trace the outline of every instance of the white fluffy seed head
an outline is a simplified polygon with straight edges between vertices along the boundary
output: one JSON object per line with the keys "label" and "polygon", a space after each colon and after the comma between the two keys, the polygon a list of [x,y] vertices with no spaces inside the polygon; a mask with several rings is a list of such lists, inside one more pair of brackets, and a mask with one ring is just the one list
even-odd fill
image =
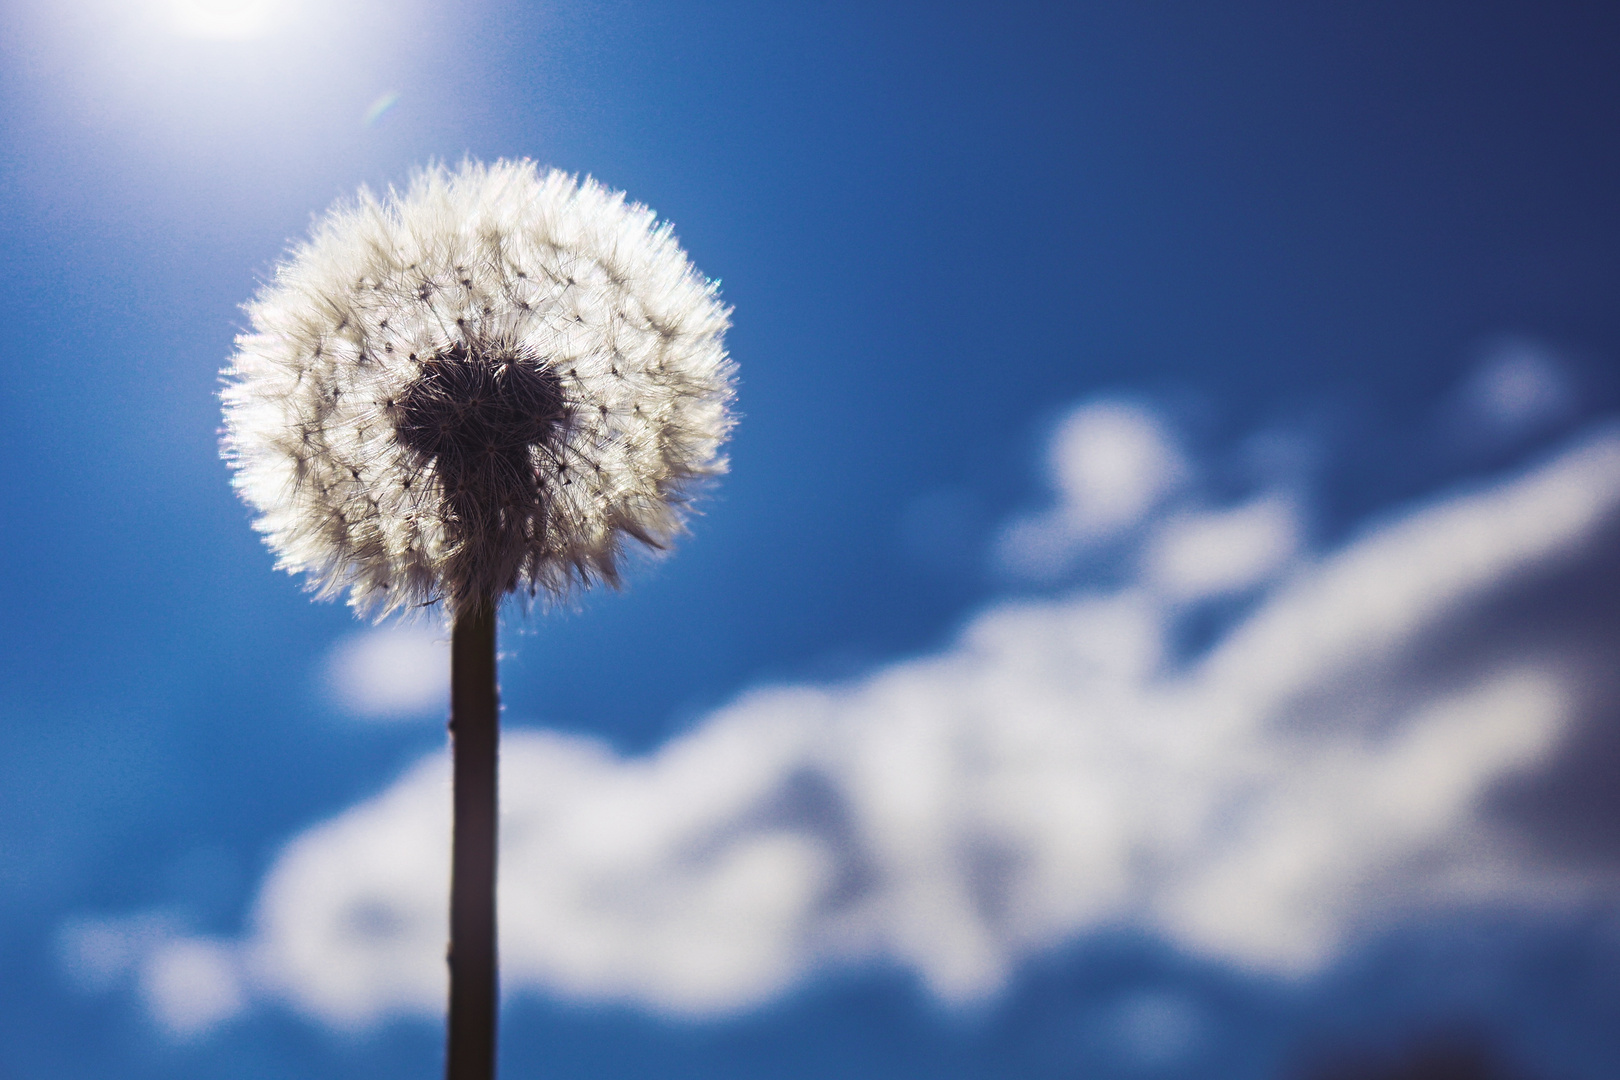
{"label": "white fluffy seed head", "polygon": [[722,344],[730,313],[653,212],[591,181],[505,160],[429,168],[383,199],[366,192],[327,213],[246,309],[252,323],[225,373],[223,453],[280,567],[304,575],[323,597],[347,591],[355,608],[378,614],[443,601],[453,613],[492,602],[512,591],[558,599],[597,581],[616,583],[625,537],[662,549],[681,529],[694,484],[726,469],[719,450],[732,424],[733,369]]}

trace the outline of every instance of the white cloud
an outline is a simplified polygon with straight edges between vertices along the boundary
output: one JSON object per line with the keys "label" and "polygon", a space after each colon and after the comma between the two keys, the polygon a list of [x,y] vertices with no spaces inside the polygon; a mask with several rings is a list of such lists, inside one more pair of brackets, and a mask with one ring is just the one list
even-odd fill
{"label": "white cloud", "polygon": [[[266,984],[339,1026],[354,1026],[398,1007],[431,1012],[443,1003],[441,980],[447,921],[449,810],[448,769],[438,755],[412,771],[383,794],[296,838],[282,853],[261,889],[258,906],[258,967]],[[503,748],[508,776],[522,740],[509,738]],[[507,791],[508,818],[514,792]]]}
{"label": "white cloud", "polygon": [[242,1011],[248,1000],[239,946],[232,942],[186,936],[181,919],[171,912],[156,910],[120,917],[76,917],[65,922],[58,935],[59,954],[69,979],[84,993],[103,993],[133,982],[148,1012],[171,1037],[183,1041],[200,1035]]}
{"label": "white cloud", "polygon": [[1117,536],[1137,524],[1188,478],[1189,469],[1179,446],[1159,415],[1143,406],[1112,400],[1086,402],[1073,410],[1057,425],[1048,452],[1049,478],[1057,501],[1050,509],[1014,520],[1003,530],[994,553],[1001,569],[1015,577],[1050,581],[1062,575],[1086,546]]}
{"label": "white cloud", "polygon": [[147,956],[141,970],[140,989],[149,1012],[172,1036],[183,1040],[197,1036],[241,1011],[245,1002],[235,946],[231,943],[192,938],[176,938],[162,944]]}
{"label": "white cloud", "polygon": [[[1111,593],[997,604],[973,618],[950,648],[841,685],[780,687],[750,692],[646,757],[624,758],[590,739],[513,729],[503,744],[502,957],[504,985],[590,1001],[617,1000],[688,1016],[753,1007],[827,966],[875,963],[908,967],[941,999],[964,1002],[996,991],[1021,957],[1091,931],[1135,926],[1192,953],[1256,971],[1301,975],[1328,963],[1358,935],[1425,906],[1574,903],[1586,895],[1582,878],[1537,866],[1488,822],[1485,799],[1502,782],[1545,764],[1572,724],[1582,688],[1528,627],[1507,626],[1513,660],[1474,666],[1469,650],[1434,651],[1473,626],[1471,611],[1530,572],[1587,550],[1620,509],[1620,436],[1609,431],[1518,478],[1430,503],[1315,560],[1296,553],[1292,509],[1265,501],[1206,518],[1168,519],[1143,556],[1144,580]],[[266,877],[242,952],[254,994],[281,999],[330,1024],[359,1027],[395,1013],[435,1014],[443,1007],[448,764],[435,754],[377,796],[296,837]],[[1251,614],[1194,662],[1174,663],[1169,648],[1182,596],[1274,580]],[[230,982],[196,953],[176,962],[175,986],[215,986],[214,991],[147,995],[172,1031],[195,1030],[208,1016],[172,1002],[230,1001]]]}
{"label": "white cloud", "polygon": [[1158,415],[1142,407],[1112,401],[1081,405],[1058,425],[1049,453],[1049,468],[1063,507],[1077,531],[1111,532],[1135,522],[1182,479],[1187,467],[1171,435]]}
{"label": "white cloud", "polygon": [[355,633],[336,642],[328,656],[325,671],[326,685],[341,708],[359,717],[378,721],[447,714],[449,691],[449,648],[445,631],[433,625],[396,624]]}
{"label": "white cloud", "polygon": [[1230,510],[1178,515],[1167,520],[1145,548],[1143,572],[1145,580],[1169,598],[1190,600],[1241,591],[1259,584],[1290,562],[1300,551],[1302,527],[1295,502],[1283,495],[1269,495]]}
{"label": "white cloud", "polygon": [[58,934],[59,958],[68,977],[81,991],[104,992],[113,988],[139,967],[153,950],[176,935],[178,922],[168,913],[154,911],[113,918],[72,917],[62,925]]}

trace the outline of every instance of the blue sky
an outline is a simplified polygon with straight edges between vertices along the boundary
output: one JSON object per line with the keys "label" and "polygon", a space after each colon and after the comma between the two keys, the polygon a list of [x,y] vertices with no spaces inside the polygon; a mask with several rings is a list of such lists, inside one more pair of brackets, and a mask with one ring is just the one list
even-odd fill
{"label": "blue sky", "polygon": [[432,632],[374,631],[275,572],[218,460],[218,377],[251,294],[318,212],[364,183],[381,189],[430,159],[519,156],[597,177],[664,215],[736,312],[728,343],[742,375],[732,469],[682,549],[572,612],[507,620],[503,641],[508,747],[506,1075],[1307,1077],[1321,1060],[1398,1057],[1437,1039],[1473,1045],[1529,1077],[1605,1077],[1618,1056],[1616,857],[1617,434],[1620,27],[1602,5],[973,5],[558,5],[69,1],[0,7],[0,351],[0,559],[10,587],[0,626],[0,1076],[435,1076],[440,1066],[433,949],[440,696]]}

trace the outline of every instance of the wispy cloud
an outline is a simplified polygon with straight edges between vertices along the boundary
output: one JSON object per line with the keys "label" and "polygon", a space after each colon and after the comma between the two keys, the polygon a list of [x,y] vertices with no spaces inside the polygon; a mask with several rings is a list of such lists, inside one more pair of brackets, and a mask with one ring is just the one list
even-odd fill
{"label": "wispy cloud", "polygon": [[1117,537],[1138,524],[1188,479],[1190,468],[1182,450],[1163,417],[1143,404],[1123,400],[1103,399],[1083,404],[1064,417],[1049,440],[1046,465],[1056,499],[1049,509],[1012,520],[1000,533],[994,554],[1001,570],[1009,576],[1039,581],[1061,578],[1085,548]]}
{"label": "wispy cloud", "polygon": [[1539,434],[1573,414],[1578,393],[1563,362],[1541,342],[1509,336],[1488,343],[1472,375],[1461,386],[1449,404],[1448,435],[1465,449],[1485,449],[1518,442]]}
{"label": "wispy cloud", "polygon": [[68,975],[81,991],[95,993],[132,983],[152,1018],[172,1037],[182,1041],[194,1038],[241,1011],[245,1005],[244,971],[238,943],[193,937],[183,933],[183,921],[174,913],[151,911],[123,917],[71,920],[62,927],[58,937],[59,953]]}
{"label": "wispy cloud", "polygon": [[[1135,529],[1137,575],[1115,590],[997,603],[973,617],[952,646],[842,684],[771,687],[746,694],[646,757],[624,758],[597,742],[545,731],[513,729],[504,743],[501,907],[504,985],[584,1000],[620,1000],[679,1015],[709,1015],[754,1006],[827,967],[878,963],[911,969],[943,1000],[968,1001],[997,991],[1022,957],[1089,932],[1134,926],[1201,957],[1286,976],[1318,970],[1351,943],[1413,911],[1477,904],[1540,906],[1583,902],[1593,886],[1578,871],[1541,864],[1491,812],[1502,783],[1547,766],[1581,720],[1591,687],[1540,615],[1479,613],[1542,574],[1575,573],[1600,553],[1620,511],[1620,433],[1598,429],[1533,470],[1418,505],[1323,555],[1304,550],[1297,500],[1275,493],[1229,508],[1208,509],[1162,416],[1113,402],[1081,406],[1060,429],[1053,451],[1060,506],[1044,519],[1074,542]],[[262,883],[249,935],[231,948],[206,941],[207,959],[149,950],[198,984],[232,970],[241,996],[276,998],[339,1027],[442,1009],[449,798],[447,760],[434,754],[378,795],[293,839]],[[1178,659],[1177,628],[1201,601],[1243,590],[1254,597],[1249,613],[1194,659]],[[1112,479],[1083,478],[1073,445],[1110,442],[1121,455]],[[171,1008],[170,1028],[190,1031],[229,1012],[222,1006],[206,1017]]]}

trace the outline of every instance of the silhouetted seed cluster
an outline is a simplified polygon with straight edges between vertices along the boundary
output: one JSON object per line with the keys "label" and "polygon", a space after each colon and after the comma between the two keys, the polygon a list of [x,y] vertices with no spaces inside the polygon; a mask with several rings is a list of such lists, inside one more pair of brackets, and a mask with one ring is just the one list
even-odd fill
{"label": "silhouetted seed cluster", "polygon": [[422,362],[420,375],[393,404],[393,423],[399,442],[420,455],[424,467],[431,466],[442,500],[440,513],[453,549],[445,579],[456,587],[458,604],[478,595],[497,596],[513,588],[521,567],[504,565],[503,552],[520,551],[545,534],[545,489],[539,478],[547,465],[555,467],[568,412],[560,382],[544,362],[507,345],[477,350],[461,342]]}

